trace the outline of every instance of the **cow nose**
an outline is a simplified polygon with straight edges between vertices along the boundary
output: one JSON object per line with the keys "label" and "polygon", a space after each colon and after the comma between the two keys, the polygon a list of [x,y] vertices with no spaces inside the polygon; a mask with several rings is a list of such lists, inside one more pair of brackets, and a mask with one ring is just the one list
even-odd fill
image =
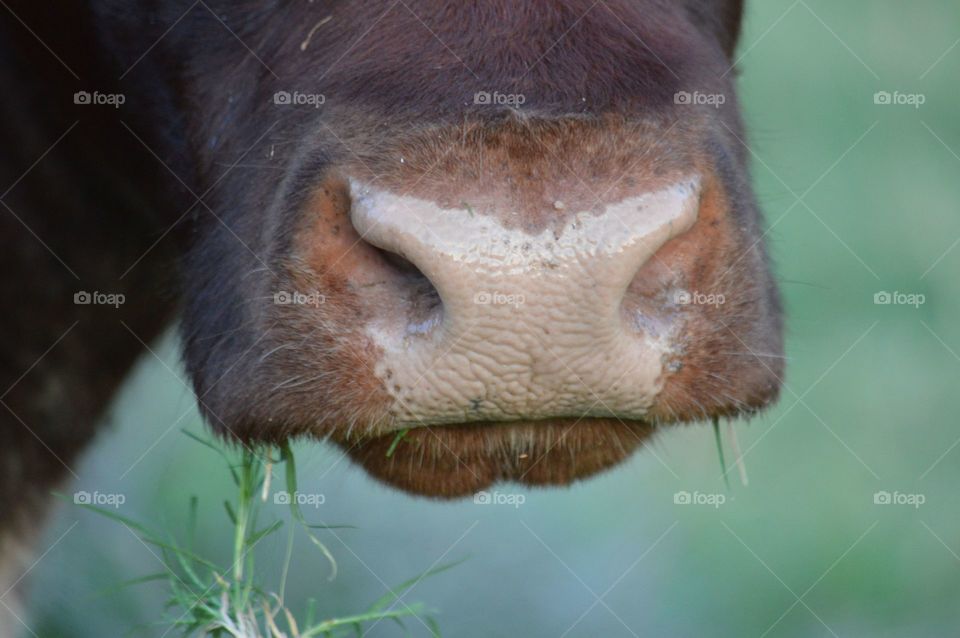
{"label": "cow nose", "polygon": [[390,413],[401,423],[437,424],[588,416],[642,418],[660,389],[663,357],[672,347],[667,330],[653,334],[638,327],[646,323],[626,315],[623,298],[639,270],[668,240],[690,228],[698,216],[700,178],[689,177],[672,184],[587,211],[568,211],[557,201],[552,219],[537,230],[507,221],[518,217],[469,206],[445,208],[433,202],[352,182],[351,222],[365,241],[412,264],[428,280],[440,301],[428,307],[410,301],[415,287],[396,286],[389,300],[395,307],[378,315],[367,330],[381,352],[375,370],[395,402]]}

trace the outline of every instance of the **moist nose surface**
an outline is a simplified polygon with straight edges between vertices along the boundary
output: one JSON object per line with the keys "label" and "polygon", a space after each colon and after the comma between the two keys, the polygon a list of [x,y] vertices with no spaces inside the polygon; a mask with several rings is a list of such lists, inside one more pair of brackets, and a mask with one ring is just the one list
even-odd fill
{"label": "moist nose surface", "polygon": [[364,240],[413,263],[435,287],[442,304],[427,321],[406,316],[401,312],[383,312],[368,326],[369,335],[381,352],[375,371],[394,401],[391,413],[399,423],[429,424],[526,420],[555,417],[606,416],[641,419],[661,387],[662,357],[672,349],[668,330],[655,335],[639,331],[621,309],[625,291],[643,264],[668,240],[690,228],[698,216],[699,180],[695,177],[609,205],[600,211],[571,212],[557,225],[533,234],[517,228],[505,228],[495,216],[478,214],[470,209],[442,208],[428,201],[352,184],[351,221]]}

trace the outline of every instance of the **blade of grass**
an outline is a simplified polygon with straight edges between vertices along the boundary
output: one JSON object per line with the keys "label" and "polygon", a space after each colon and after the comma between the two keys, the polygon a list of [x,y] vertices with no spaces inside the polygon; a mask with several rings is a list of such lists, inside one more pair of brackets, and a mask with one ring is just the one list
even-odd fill
{"label": "blade of grass", "polygon": [[301,638],[311,638],[336,628],[349,626],[358,623],[373,622],[385,619],[396,618],[408,618],[425,612],[426,608],[420,603],[414,603],[405,610],[388,611],[388,612],[365,613],[327,620],[306,630],[301,633]]}
{"label": "blade of grass", "polygon": [[713,418],[713,429],[721,467],[722,475],[725,484],[728,490],[730,488],[729,483],[723,449],[719,426],[719,419],[716,417]]}
{"label": "blade of grass", "polygon": [[228,518],[235,527],[237,523],[237,518],[232,506],[229,501],[224,501],[224,507],[226,511]]}
{"label": "blade of grass", "polygon": [[239,484],[239,478],[233,465],[233,461],[227,455],[224,450],[213,443],[185,429],[180,431],[190,438],[204,446],[212,450],[225,461],[228,468],[231,473],[235,484]]}
{"label": "blade of grass", "polygon": [[406,435],[409,431],[409,427],[398,432],[395,436],[388,449],[386,453],[386,458],[391,458],[400,442]]}
{"label": "blade of grass", "polygon": [[256,544],[262,539],[280,529],[285,522],[281,520],[278,520],[266,528],[250,536],[247,544],[251,547]]}
{"label": "blade of grass", "polygon": [[[296,496],[297,492],[297,484],[295,460],[289,442],[284,442],[280,448],[283,461],[285,465],[286,485],[289,496],[289,504],[291,513],[296,521],[309,530],[310,526],[305,519],[299,507]],[[307,531],[307,535],[313,544],[320,549],[331,565],[331,574],[328,578],[328,582],[335,579],[337,572],[337,563],[327,547],[313,534]]]}
{"label": "blade of grass", "polygon": [[399,598],[414,585],[424,579],[446,571],[461,564],[468,559],[465,558],[458,561],[443,564],[424,572],[405,581],[394,587],[370,606],[368,610],[372,612],[382,609],[392,602]]}

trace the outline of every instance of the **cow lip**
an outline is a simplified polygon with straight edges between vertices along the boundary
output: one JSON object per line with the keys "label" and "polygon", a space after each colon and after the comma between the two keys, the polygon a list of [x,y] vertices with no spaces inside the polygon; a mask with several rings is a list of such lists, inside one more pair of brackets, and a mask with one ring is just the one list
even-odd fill
{"label": "cow lip", "polygon": [[413,494],[438,498],[457,498],[471,495],[496,483],[517,483],[531,486],[564,485],[586,478],[619,464],[645,443],[654,430],[653,425],[644,421],[596,418],[557,419],[534,421],[478,423],[437,426],[422,426],[337,442],[350,456],[379,481]]}
{"label": "cow lip", "polygon": [[510,418],[463,421],[428,422],[424,421],[398,421],[385,430],[375,432],[371,437],[376,438],[384,436],[390,437],[416,430],[429,429],[468,428],[486,428],[490,429],[562,424],[567,427],[590,427],[594,424],[613,421],[629,427],[630,425],[643,426],[651,425],[649,421],[643,419],[613,415],[598,416],[558,414],[548,416],[525,419]]}

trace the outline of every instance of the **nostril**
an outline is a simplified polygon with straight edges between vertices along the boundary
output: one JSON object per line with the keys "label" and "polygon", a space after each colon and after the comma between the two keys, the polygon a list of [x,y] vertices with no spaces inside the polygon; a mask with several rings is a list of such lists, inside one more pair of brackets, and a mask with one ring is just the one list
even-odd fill
{"label": "nostril", "polygon": [[384,261],[398,272],[407,276],[420,277],[426,279],[425,275],[411,262],[399,254],[378,247],[374,247],[384,260]]}
{"label": "nostril", "polygon": [[304,228],[295,235],[292,253],[297,257],[290,262],[297,265],[295,276],[303,281],[296,286],[306,288],[321,287],[333,294],[343,294],[343,307],[355,309],[361,321],[374,317],[380,328],[394,335],[426,333],[441,320],[443,307],[440,295],[431,278],[418,266],[416,253],[411,255],[411,243],[396,228],[389,226],[390,214],[374,221],[354,214],[362,199],[357,197],[349,182],[334,173],[325,179],[305,203]]}
{"label": "nostril", "polygon": [[437,325],[442,317],[442,302],[438,291],[426,275],[413,263],[399,254],[370,244],[374,251],[378,254],[384,265],[392,274],[394,301],[405,308],[407,320],[407,332],[416,333],[428,332],[433,326]]}

